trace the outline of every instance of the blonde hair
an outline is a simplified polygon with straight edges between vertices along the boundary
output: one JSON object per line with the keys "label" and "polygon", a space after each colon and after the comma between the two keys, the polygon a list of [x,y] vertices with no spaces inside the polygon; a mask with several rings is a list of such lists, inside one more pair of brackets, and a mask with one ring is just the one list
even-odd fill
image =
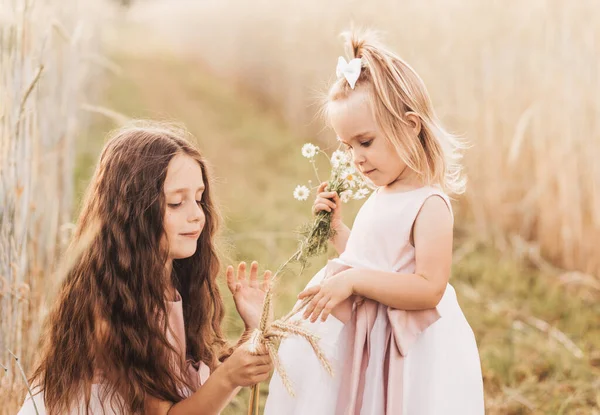
{"label": "blonde hair", "polygon": [[[380,43],[373,31],[352,30],[342,33],[347,51],[351,58],[359,58],[362,62],[362,70],[353,90],[343,77],[336,80],[330,88],[323,108],[325,116],[329,119],[329,103],[347,98],[353,91],[362,90],[367,92],[375,120],[379,128],[394,147],[405,164],[420,176],[424,183],[439,186],[448,194],[459,194],[464,192],[466,181],[462,174],[461,153],[466,146],[459,138],[445,131],[434,112],[429,95],[421,78],[407,63]],[[408,138],[413,136],[405,133],[409,124],[405,119],[406,112],[413,112],[421,119],[421,131],[416,139]]]}

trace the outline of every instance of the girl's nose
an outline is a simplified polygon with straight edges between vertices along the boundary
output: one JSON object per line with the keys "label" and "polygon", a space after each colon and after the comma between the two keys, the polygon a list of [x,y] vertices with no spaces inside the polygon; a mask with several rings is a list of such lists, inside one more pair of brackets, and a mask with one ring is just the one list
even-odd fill
{"label": "girl's nose", "polygon": [[365,163],[366,159],[361,153],[356,153],[354,156],[354,162],[356,166],[359,166]]}
{"label": "girl's nose", "polygon": [[200,220],[200,219],[204,217],[204,213],[202,207],[200,206],[196,203],[194,203],[194,206],[192,211],[188,218],[189,222],[196,222]]}

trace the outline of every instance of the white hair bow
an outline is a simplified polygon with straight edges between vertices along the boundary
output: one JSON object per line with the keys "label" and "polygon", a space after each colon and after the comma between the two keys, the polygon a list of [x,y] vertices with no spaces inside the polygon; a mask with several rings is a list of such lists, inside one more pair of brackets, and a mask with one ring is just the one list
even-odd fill
{"label": "white hair bow", "polygon": [[338,63],[336,69],[336,76],[339,78],[344,76],[347,81],[353,90],[360,75],[362,63],[360,58],[355,58],[347,62],[341,55],[338,59]]}

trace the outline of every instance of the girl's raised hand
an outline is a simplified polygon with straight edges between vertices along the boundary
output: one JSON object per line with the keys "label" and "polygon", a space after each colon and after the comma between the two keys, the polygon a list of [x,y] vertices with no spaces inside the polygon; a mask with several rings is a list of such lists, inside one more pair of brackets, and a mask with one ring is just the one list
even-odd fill
{"label": "girl's raised hand", "polygon": [[247,328],[253,329],[258,327],[262,312],[262,308],[266,291],[271,287],[271,271],[265,271],[262,279],[258,279],[258,264],[255,260],[251,265],[249,279],[246,278],[246,270],[247,266],[245,262],[241,262],[238,266],[237,271],[237,276],[234,275],[234,269],[232,265],[228,266],[226,271],[227,285],[233,296],[236,308]]}
{"label": "girl's raised hand", "polygon": [[322,182],[317,191],[317,195],[313,207],[313,214],[316,214],[321,211],[332,212],[331,221],[331,225],[334,230],[338,230],[343,224],[342,220],[341,203],[339,196],[335,191],[329,192],[325,191],[328,182]]}

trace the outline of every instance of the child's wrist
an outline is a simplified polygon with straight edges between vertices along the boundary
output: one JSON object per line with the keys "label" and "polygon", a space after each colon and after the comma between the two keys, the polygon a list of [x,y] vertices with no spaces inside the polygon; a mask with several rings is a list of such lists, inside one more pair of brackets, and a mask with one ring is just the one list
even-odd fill
{"label": "child's wrist", "polygon": [[333,222],[332,220],[331,227],[334,232],[334,236],[333,234],[332,239],[342,230],[344,225],[343,222],[339,221],[338,221]]}
{"label": "child's wrist", "polygon": [[222,379],[224,386],[227,390],[235,390],[238,385],[235,384],[232,373],[229,366],[230,366],[227,359],[224,363],[220,365],[219,369],[221,369],[223,374]]}
{"label": "child's wrist", "polygon": [[358,271],[354,269],[349,269],[351,270],[346,271],[345,279],[347,284],[349,285],[349,288],[353,295],[359,294],[358,290],[359,286],[360,279],[360,275]]}

